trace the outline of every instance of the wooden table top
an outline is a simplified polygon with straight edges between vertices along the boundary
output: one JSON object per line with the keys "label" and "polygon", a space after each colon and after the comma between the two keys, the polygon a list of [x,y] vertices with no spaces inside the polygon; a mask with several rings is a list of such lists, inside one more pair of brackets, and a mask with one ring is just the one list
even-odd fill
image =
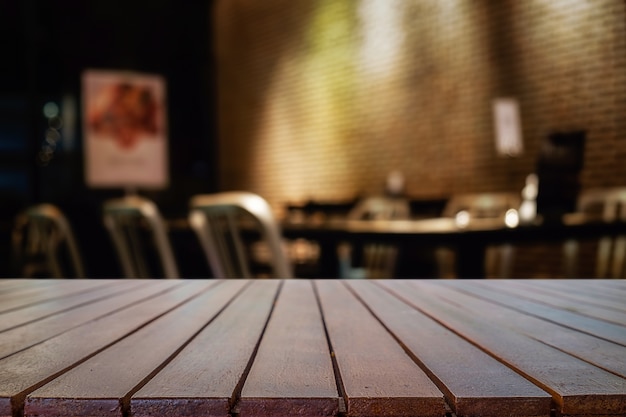
{"label": "wooden table top", "polygon": [[0,280],[0,416],[107,416],[132,417],[187,416],[545,416],[626,416],[626,280],[499,280],[495,281],[431,280]]}
{"label": "wooden table top", "polygon": [[478,237],[490,243],[547,240],[562,240],[568,238],[578,238],[622,235],[626,230],[626,222],[617,220],[609,222],[595,216],[586,215],[582,213],[568,213],[557,222],[545,222],[540,219],[530,224],[521,224],[514,226],[507,226],[502,218],[476,218],[466,226],[460,226],[454,218],[440,217],[434,218],[403,220],[366,220],[332,219],[308,222],[281,222],[282,233],[288,237],[331,238],[344,239],[351,238],[386,240],[395,242],[404,241],[451,243],[474,241]]}

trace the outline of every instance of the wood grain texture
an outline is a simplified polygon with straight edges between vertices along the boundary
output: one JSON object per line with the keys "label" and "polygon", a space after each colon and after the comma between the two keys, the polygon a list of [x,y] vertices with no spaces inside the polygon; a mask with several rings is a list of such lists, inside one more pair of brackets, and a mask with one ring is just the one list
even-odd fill
{"label": "wood grain texture", "polygon": [[353,280],[346,283],[364,301],[373,312],[405,346],[409,349],[428,371],[429,375],[438,381],[438,385],[445,394],[452,409],[459,416],[488,416],[497,417],[508,415],[521,417],[530,416],[550,416],[551,396],[501,363],[434,321],[380,288],[370,281],[359,281]]}
{"label": "wood grain texture", "polygon": [[443,395],[433,383],[371,314],[347,289],[340,281],[315,281],[318,290],[324,318],[345,390],[348,416],[441,416],[444,412]]}
{"label": "wood grain texture", "polygon": [[14,310],[0,314],[0,332],[25,324],[51,316],[80,306],[89,304],[94,301],[119,294],[147,284],[136,280],[124,280],[125,285],[103,286],[94,286],[92,290],[70,295],[54,300],[50,300],[23,308]]}
{"label": "wood grain texture", "polygon": [[526,377],[545,390],[551,393],[560,413],[569,414],[589,415],[606,413],[613,414],[626,413],[626,380],[583,361],[509,329],[496,326],[487,321],[475,318],[462,309],[454,302],[444,303],[432,294],[433,287],[442,292],[447,289],[443,285],[435,287],[421,282],[405,282],[397,281],[391,286],[384,282],[379,283],[430,316],[436,317],[438,321],[473,343]]}
{"label": "wood grain texture", "polygon": [[[514,281],[502,281],[498,286],[498,290],[510,296],[522,299],[526,299],[532,302],[575,313],[584,316],[623,326],[626,326],[626,312],[608,308],[606,305],[599,306],[579,298],[576,302],[565,297],[556,297],[552,295],[544,293],[535,288],[531,289]],[[626,297],[622,300],[621,307],[626,309]]]}
{"label": "wood grain texture", "polygon": [[555,286],[551,285],[551,280],[515,280],[514,286],[521,286],[527,289],[531,289],[535,292],[540,292],[547,295],[551,298],[562,298],[571,302],[579,303],[580,302],[607,309],[614,310],[626,313],[626,294],[620,297],[619,293],[611,294],[600,294],[590,291],[594,287],[588,287],[582,292],[579,285],[565,285],[572,281],[567,281]]}
{"label": "wood grain texture", "polygon": [[587,279],[576,280],[558,280],[558,282],[552,283],[548,280],[541,280],[538,285],[548,286],[560,292],[574,293],[579,294],[584,294],[597,297],[599,300],[604,299],[616,302],[621,302],[626,296],[626,290],[621,287],[623,279],[609,280]]}
{"label": "wood grain texture", "polygon": [[[472,295],[462,291],[469,285],[461,283],[457,283],[447,286],[455,290],[453,294],[449,292],[431,292],[435,296],[442,297],[444,303],[451,301],[476,319],[482,321],[487,321],[501,328],[508,328],[546,344],[615,374],[626,377],[626,362],[624,358],[626,350],[623,346],[547,321],[529,315],[521,314],[517,311]],[[425,281],[422,285],[426,286],[431,285]]]}
{"label": "wood grain texture", "polygon": [[92,290],[97,286],[101,286],[106,285],[106,282],[82,280],[50,280],[45,284],[39,284],[34,280],[27,280],[23,290],[16,294],[15,292],[0,294],[0,313],[6,312],[15,309],[27,307],[44,301],[57,300],[66,296]]}
{"label": "wood grain texture", "polygon": [[503,291],[506,281],[494,281],[494,284],[489,285],[485,282],[476,281],[474,284],[465,288],[466,291],[471,291],[475,294],[479,292],[482,298],[494,300],[509,307],[517,310],[525,314],[530,315],[568,327],[626,346],[626,327],[620,325],[589,317],[580,313],[576,303],[570,303],[570,308],[566,309],[553,307],[540,303],[518,297]]}
{"label": "wood grain texture", "polygon": [[[132,334],[28,395],[25,405],[25,415],[35,415],[31,410],[37,410],[37,414],[52,414],[58,416],[89,416],[100,415],[103,405],[108,410],[116,410],[117,404],[121,404],[124,397],[147,376],[154,371],[179,349],[217,314],[248,282],[242,280],[230,282],[215,286],[209,291],[203,293],[155,320]],[[113,414],[122,417],[121,409]],[[97,403],[97,409],[91,406]]]}
{"label": "wood grain texture", "polygon": [[590,284],[596,287],[602,287],[610,291],[616,290],[617,291],[621,291],[622,295],[626,293],[626,281],[623,279],[589,279],[584,281],[584,283]]}
{"label": "wood grain texture", "polygon": [[185,349],[144,386],[132,396],[130,403],[131,411],[134,417],[143,417],[159,415],[176,416],[226,416],[230,411],[232,405],[231,400],[261,335],[274,301],[280,282],[276,280],[260,280],[252,283],[243,293],[191,342],[187,345]]}
{"label": "wood grain texture", "polygon": [[154,295],[172,288],[181,284],[174,281],[164,281],[151,285],[141,291],[136,288],[137,284],[129,283],[121,283],[120,288],[129,290],[111,298],[100,299],[87,305],[83,305],[71,310],[63,312],[29,324],[11,329],[0,334],[7,341],[0,345],[0,359],[46,340],[90,321],[107,315],[119,309],[125,308]]}
{"label": "wood grain texture", "polygon": [[285,281],[256,357],[243,388],[239,408],[242,417],[251,415],[258,416],[292,415],[296,416],[322,416],[335,415],[338,410],[338,395],[329,348],[315,295],[310,281]]}
{"label": "wood grain texture", "polygon": [[41,279],[5,279],[0,279],[0,295],[11,293],[18,295],[27,289],[36,286],[40,285],[44,286],[50,284],[53,280]]}
{"label": "wood grain texture", "polygon": [[37,343],[0,359],[0,417],[104,416],[127,417],[223,417],[312,416],[365,417],[444,416],[446,401],[456,417],[547,417],[548,406],[555,417],[616,417],[626,415],[626,346],[621,342],[625,325],[608,319],[624,312],[620,302],[626,295],[623,282],[604,280],[539,281],[463,280],[145,280],[136,282],[121,280],[0,280],[0,293],[17,306],[0,314],[0,318],[11,318],[14,328],[0,332],[0,350],[19,345],[21,335]]}
{"label": "wood grain texture", "polygon": [[86,358],[127,335],[169,310],[213,286],[215,282],[193,281],[156,297],[141,302],[130,308],[112,314],[93,322],[87,323],[37,345],[6,358],[0,361],[0,416],[12,415],[12,402],[17,409],[22,409],[25,396],[55,376],[61,374]]}

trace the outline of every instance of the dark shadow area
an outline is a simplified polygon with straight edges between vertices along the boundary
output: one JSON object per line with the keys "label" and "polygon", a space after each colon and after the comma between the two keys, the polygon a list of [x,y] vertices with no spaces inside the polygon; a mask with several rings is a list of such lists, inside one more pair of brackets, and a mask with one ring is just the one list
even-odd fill
{"label": "dark shadow area", "polygon": [[[45,201],[58,205],[71,221],[84,254],[87,274],[92,277],[118,276],[119,272],[110,243],[102,224],[101,205],[104,200],[124,194],[122,189],[91,190],[85,186],[83,170],[80,79],[85,69],[124,70],[161,75],[166,79],[170,186],[165,190],[139,192],[154,200],[166,216],[175,218],[186,216],[187,202],[192,194],[213,191],[216,186],[215,139],[216,131],[214,74],[211,19],[212,1],[180,2],[171,0],[131,1],[28,0],[21,2],[0,0],[4,24],[0,26],[0,47],[4,53],[0,65],[0,212],[0,276],[10,276],[10,231],[15,214],[29,205]],[[54,127],[42,111],[47,102],[58,106],[63,124]],[[53,126],[59,137],[53,147],[46,138]]]}

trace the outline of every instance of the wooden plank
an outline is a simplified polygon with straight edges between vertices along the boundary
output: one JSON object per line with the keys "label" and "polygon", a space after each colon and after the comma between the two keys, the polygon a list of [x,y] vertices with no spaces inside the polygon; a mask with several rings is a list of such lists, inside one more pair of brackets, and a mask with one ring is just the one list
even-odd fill
{"label": "wooden plank", "polygon": [[[577,313],[575,304],[571,309],[567,310],[553,307],[529,300],[519,298],[502,291],[503,280],[486,282],[474,281],[472,285],[466,285],[463,290],[487,299],[493,300],[498,303],[517,310],[526,314],[530,315],[587,333],[621,345],[626,346],[626,327],[616,324],[593,318]],[[454,285],[454,282],[447,283]],[[463,284],[459,281],[459,285]]]}
{"label": "wooden plank", "polygon": [[624,279],[592,279],[574,280],[568,280],[577,284],[572,285],[572,290],[577,289],[580,291],[589,291],[593,292],[598,291],[603,294],[610,295],[614,293],[622,297],[626,295],[626,284],[624,283]]}
{"label": "wooden plank", "polygon": [[626,291],[626,281],[623,279],[600,279],[602,280],[594,279],[589,279],[586,281],[596,281],[600,282],[600,285],[603,285],[613,289],[617,288],[621,288],[622,290]]}
{"label": "wooden plank", "polygon": [[508,328],[522,334],[526,335],[597,366],[612,373],[626,377],[626,347],[550,322],[510,309],[506,307],[477,297],[461,291],[467,285],[456,285],[448,286],[456,292],[452,296],[448,291],[442,292],[440,285],[433,285],[423,281],[422,286],[427,288],[427,293],[440,299],[443,303],[451,302],[455,303],[469,315],[502,328]]}
{"label": "wooden plank", "polygon": [[[0,303],[4,302],[12,298],[19,297],[30,297],[36,294],[45,294],[46,289],[51,289],[62,286],[66,288],[72,288],[71,282],[83,282],[84,285],[89,285],[94,286],[99,281],[81,280],[72,281],[61,279],[10,279],[7,288],[0,292]],[[91,282],[91,284],[84,284],[87,282]]]}
{"label": "wooden plank", "polygon": [[616,290],[613,286],[607,287],[602,285],[606,280],[561,280],[547,279],[545,280],[533,280],[528,282],[531,283],[537,281],[538,285],[542,287],[550,288],[559,292],[559,294],[576,295],[595,299],[597,303],[607,303],[613,307],[617,307],[621,311],[626,310],[626,293]]}
{"label": "wooden plank", "polygon": [[42,285],[43,286],[48,285],[54,280],[44,279],[23,279],[25,278],[18,279],[15,278],[11,279],[1,279],[0,294],[2,295],[12,293],[18,293],[28,288],[31,288],[38,285]]}
{"label": "wooden plank", "polygon": [[354,297],[339,280],[320,280],[315,282],[318,291],[324,319],[343,384],[348,416],[433,416],[441,417],[444,413],[444,404],[443,395],[434,384],[411,359],[402,348],[360,302]]}
{"label": "wooden plank", "polygon": [[[626,413],[626,380],[540,342],[506,328],[495,326],[489,322],[472,316],[459,307],[458,301],[445,304],[439,299],[428,294],[429,287],[422,282],[397,280],[392,282],[382,281],[378,284],[385,287],[401,298],[502,362],[530,380],[541,388],[551,393],[560,414],[565,416],[572,415],[587,416],[598,415],[618,415]],[[445,298],[453,300],[454,292],[449,288]],[[441,285],[440,291],[446,291],[445,285]]]}
{"label": "wooden plank", "polygon": [[[626,325],[626,312],[609,309],[603,306],[597,306],[589,303],[583,300],[573,301],[564,297],[559,297],[539,291],[535,288],[517,284],[515,280],[500,280],[495,287],[500,291],[517,298],[523,298],[533,302],[568,311],[578,314],[620,325]],[[625,298],[622,305],[626,304],[626,298]],[[626,329],[623,330],[626,334]]]}
{"label": "wooden plank", "polygon": [[626,282],[624,282],[624,279],[620,279],[618,280],[612,280],[613,282],[612,286],[613,285],[620,288],[624,291],[626,292]]}
{"label": "wooden plank", "polygon": [[111,296],[138,288],[146,283],[145,281],[133,280],[120,280],[120,283],[115,285],[99,286],[94,286],[93,291],[81,292],[77,294],[72,294],[58,299],[45,301],[28,307],[10,311],[0,315],[0,332],[63,312],[64,312],[100,299],[104,299]]}
{"label": "wooden plank", "polygon": [[310,281],[292,280],[285,282],[257,354],[242,391],[239,409],[241,417],[258,416],[295,415],[302,416],[333,416],[339,411],[339,399],[330,352],[318,304]]}
{"label": "wooden plank", "polygon": [[88,322],[110,314],[117,310],[129,307],[143,299],[153,297],[159,293],[169,290],[177,285],[181,285],[182,281],[160,280],[152,283],[148,286],[144,285],[145,289],[134,291],[132,287],[136,287],[137,283],[121,281],[114,286],[116,288],[129,290],[112,298],[105,298],[41,320],[0,333],[3,341],[0,347],[0,359],[10,355],[65,332],[73,328]]}
{"label": "wooden plank", "polygon": [[[518,286],[548,295],[552,297],[559,297],[570,302],[583,303],[590,305],[620,312],[626,313],[626,295],[622,297],[610,297],[610,292],[606,290],[602,293],[598,294],[593,294],[587,291],[581,292],[579,287],[572,285],[572,281],[561,282],[557,282],[556,285],[551,285],[550,281],[563,281],[561,280],[515,280],[514,286]],[[576,288],[578,291],[571,291],[572,287]]]}
{"label": "wooden plank", "polygon": [[60,335],[0,361],[0,417],[12,416],[12,403],[16,414],[21,416],[25,396],[45,382],[62,373],[114,342],[135,331],[162,314],[196,296],[218,282],[193,280],[170,291],[139,303],[127,309],[116,312],[100,319],[75,328]]}
{"label": "wooden plank", "polygon": [[542,390],[510,369],[460,337],[389,293],[382,290],[370,281],[361,281],[353,280],[348,282],[349,286],[365,303],[379,319],[412,353],[446,396],[448,403],[457,416],[471,416],[498,417],[507,415],[520,417],[535,416],[550,416],[552,396]]}
{"label": "wooden plank", "polygon": [[276,280],[256,280],[234,302],[195,338],[174,359],[132,396],[130,403],[130,413],[135,417],[160,416],[226,416],[230,413],[236,393],[268,319],[280,282]]}
{"label": "wooden plank", "polygon": [[54,285],[45,285],[37,284],[30,279],[25,283],[24,291],[20,291],[20,294],[10,293],[0,295],[0,313],[19,308],[23,308],[38,303],[45,301],[58,299],[69,295],[91,290],[98,286],[107,284],[99,280],[95,281],[85,280],[54,280]]}
{"label": "wooden plank", "polygon": [[84,416],[109,415],[122,417],[127,409],[131,392],[171,359],[190,340],[220,312],[250,281],[244,280],[232,280],[216,286],[210,291],[203,293],[155,320],[28,395],[24,407],[25,416],[37,416],[46,415],[79,417]]}

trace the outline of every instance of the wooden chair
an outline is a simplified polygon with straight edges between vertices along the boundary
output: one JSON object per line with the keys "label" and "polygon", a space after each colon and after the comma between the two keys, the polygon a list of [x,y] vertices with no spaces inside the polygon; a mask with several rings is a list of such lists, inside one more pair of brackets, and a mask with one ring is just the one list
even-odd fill
{"label": "wooden chair", "polygon": [[[504,226],[507,213],[512,209],[517,210],[521,203],[521,194],[509,192],[493,192],[491,193],[475,193],[459,194],[451,197],[446,205],[442,214],[445,217],[455,218],[459,227],[471,227],[473,222],[479,219],[501,219]],[[485,254],[485,273],[487,277],[493,277],[506,278],[510,276],[512,268],[514,253],[514,247],[505,243],[501,245],[488,247]],[[438,248],[436,254],[440,278],[452,278],[456,277],[454,269],[454,252],[448,248]]]}
{"label": "wooden chair", "polygon": [[17,273],[22,277],[85,278],[85,272],[80,252],[70,224],[60,209],[53,204],[39,204],[28,208],[18,215],[15,221],[12,238],[13,256]]}
{"label": "wooden chair", "polygon": [[[167,227],[156,205],[150,200],[137,196],[127,196],[122,198],[107,200],[103,206],[103,220],[112,240],[122,267],[123,273],[126,278],[155,278],[161,275],[166,278],[180,278],[177,266],[167,231]],[[162,270],[160,275],[152,269],[148,258],[148,253],[155,253]]]}
{"label": "wooden chair", "polygon": [[204,251],[211,270],[216,278],[254,278],[255,274],[250,270],[250,246],[246,242],[246,233],[250,233],[254,229],[259,232],[263,243],[261,247],[267,249],[267,260],[271,265],[273,277],[278,278],[292,278],[292,269],[291,264],[284,250],[280,228],[267,201],[258,195],[248,192],[233,191],[212,194],[196,195],[190,201],[189,224],[195,232]]}
{"label": "wooden chair", "polygon": [[[626,187],[610,187],[589,189],[581,192],[577,202],[577,212],[581,213],[590,218],[594,218],[606,222],[612,222],[617,220],[626,221]],[[595,272],[595,278],[626,278],[625,268],[626,264],[626,236],[621,235],[616,237],[604,236],[597,241]],[[566,277],[578,277],[579,241],[571,240],[565,243],[564,250]]]}

